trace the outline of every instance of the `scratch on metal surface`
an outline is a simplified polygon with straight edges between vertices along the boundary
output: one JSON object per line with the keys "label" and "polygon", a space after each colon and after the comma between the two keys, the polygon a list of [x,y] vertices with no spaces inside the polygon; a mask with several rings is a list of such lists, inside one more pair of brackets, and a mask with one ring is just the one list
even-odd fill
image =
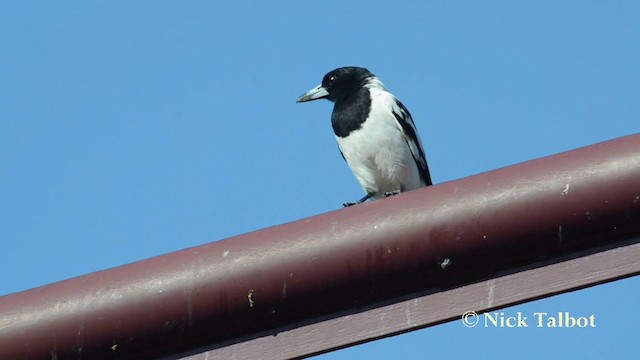
{"label": "scratch on metal surface", "polygon": [[446,258],[439,263],[439,264],[441,268],[442,269],[444,270],[451,266],[452,262],[450,258]]}
{"label": "scratch on metal surface", "polygon": [[487,307],[492,307],[493,305],[494,299],[495,283],[495,279],[491,279],[491,280],[487,282],[488,286],[489,286],[487,300]]}
{"label": "scratch on metal surface", "polygon": [[250,289],[247,296],[248,299],[249,307],[253,307],[255,303],[255,301],[253,293],[254,290],[252,289]]}
{"label": "scratch on metal surface", "polygon": [[558,228],[558,238],[559,242],[562,242],[563,240],[563,229],[562,225],[559,225]]}
{"label": "scratch on metal surface", "polygon": [[189,328],[191,328],[193,324],[193,289],[191,285],[187,290],[186,298],[187,302],[187,324]]}
{"label": "scratch on metal surface", "polygon": [[82,318],[78,327],[77,338],[77,344],[79,356],[81,356],[83,347],[83,338],[85,327],[85,319],[83,315]]}
{"label": "scratch on metal surface", "polygon": [[[413,326],[413,320],[412,322],[411,312],[409,308],[410,304],[406,304],[405,306],[404,313],[405,311],[406,327]],[[412,306],[416,304],[417,300],[415,298],[413,302],[411,305]]]}

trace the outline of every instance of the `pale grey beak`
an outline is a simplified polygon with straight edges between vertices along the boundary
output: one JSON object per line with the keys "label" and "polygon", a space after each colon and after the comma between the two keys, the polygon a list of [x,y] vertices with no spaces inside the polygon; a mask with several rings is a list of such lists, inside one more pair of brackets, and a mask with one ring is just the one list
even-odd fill
{"label": "pale grey beak", "polygon": [[319,99],[326,98],[329,94],[327,90],[321,85],[318,85],[318,86],[310,90],[301,96],[296,100],[297,103],[311,101]]}

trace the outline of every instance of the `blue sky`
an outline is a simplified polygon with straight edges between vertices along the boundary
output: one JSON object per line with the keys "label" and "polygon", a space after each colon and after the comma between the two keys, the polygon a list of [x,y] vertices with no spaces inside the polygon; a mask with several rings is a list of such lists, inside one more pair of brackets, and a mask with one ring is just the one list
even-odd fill
{"label": "blue sky", "polygon": [[[414,1],[217,2],[203,1],[94,1],[88,2],[0,1],[0,236],[4,251],[0,252],[0,294],[6,294],[336,209],[345,201],[361,198],[362,191],[340,156],[329,124],[330,102],[295,104],[297,96],[319,83],[325,72],[343,65],[367,66],[409,107],[421,135],[434,181],[438,183],[633,133],[640,129],[640,30],[638,1],[552,1]],[[599,321],[596,329],[468,329],[456,322],[324,355],[319,359],[476,357],[527,358],[566,356],[589,358],[623,355],[630,351],[640,318],[636,310],[640,279],[630,279],[515,307],[504,311],[569,311],[595,315]]]}

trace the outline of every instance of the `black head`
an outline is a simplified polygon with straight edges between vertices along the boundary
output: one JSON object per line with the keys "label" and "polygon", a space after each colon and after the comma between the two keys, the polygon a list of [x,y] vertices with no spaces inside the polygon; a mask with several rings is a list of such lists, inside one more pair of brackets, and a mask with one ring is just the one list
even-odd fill
{"label": "black head", "polygon": [[296,102],[302,102],[315,100],[325,98],[331,101],[335,102],[339,101],[360,90],[363,86],[367,84],[368,79],[375,76],[365,68],[357,67],[342,67],[331,71],[324,76],[321,85],[320,85],[304,94]]}

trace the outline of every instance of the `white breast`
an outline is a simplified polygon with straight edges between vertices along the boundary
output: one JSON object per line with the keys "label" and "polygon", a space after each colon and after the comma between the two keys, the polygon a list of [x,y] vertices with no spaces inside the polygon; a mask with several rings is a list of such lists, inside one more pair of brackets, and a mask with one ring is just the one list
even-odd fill
{"label": "white breast", "polygon": [[339,147],[354,175],[367,193],[375,193],[374,198],[382,198],[385,192],[406,191],[423,186],[413,156],[401,129],[394,116],[392,110],[395,105],[395,97],[382,88],[372,87],[370,90],[372,99],[370,116],[362,125],[360,129],[354,131],[345,138],[336,137]]}

